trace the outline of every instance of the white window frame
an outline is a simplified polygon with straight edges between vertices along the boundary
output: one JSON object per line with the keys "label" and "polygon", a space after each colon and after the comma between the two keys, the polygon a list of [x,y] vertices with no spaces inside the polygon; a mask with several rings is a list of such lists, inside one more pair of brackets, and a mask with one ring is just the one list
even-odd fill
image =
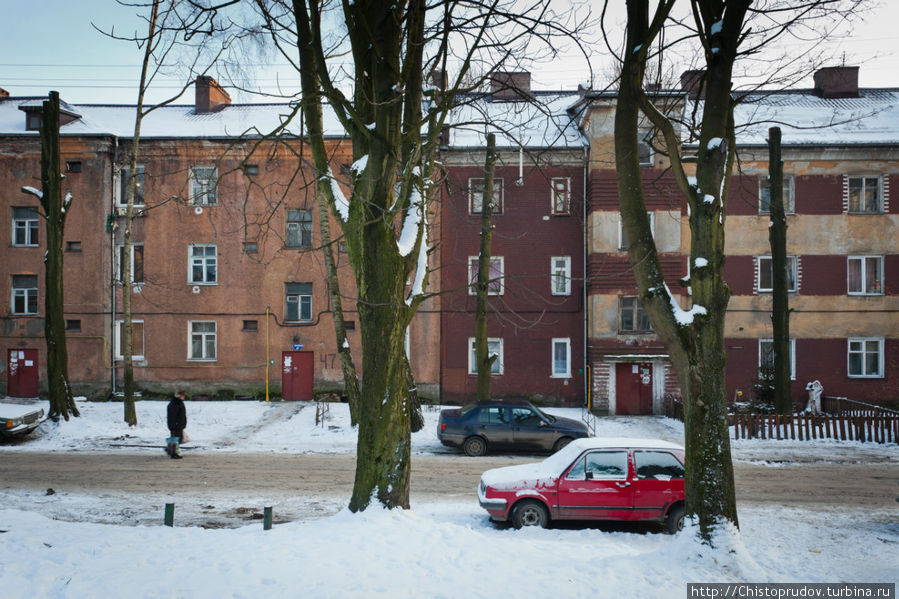
{"label": "white window frame", "polygon": [[[571,378],[571,342],[570,338],[553,338],[551,344],[551,378]],[[565,348],[565,367],[564,371],[557,370],[556,355],[556,347],[563,344]]]}
{"label": "white window frame", "polygon": [[[555,177],[551,179],[550,191],[551,213],[554,215],[569,215],[571,207],[571,181],[570,177]],[[560,210],[558,200],[560,196],[564,204],[564,210]]]}
{"label": "white window frame", "polygon": [[[145,262],[143,262],[144,254],[144,243],[132,243],[130,255],[131,277],[131,283],[134,285],[143,285],[145,282]],[[116,274],[116,282],[121,285],[123,282],[122,275],[123,271],[122,256],[124,248],[124,244],[117,245],[116,260],[117,271]],[[138,281],[134,279],[135,271],[135,256],[138,246],[140,249],[140,253],[142,257],[141,261],[144,266],[143,278]]]}
{"label": "white window frame", "polygon": [[[492,278],[488,283],[488,295],[504,295],[504,281],[505,275],[504,260],[504,256],[490,256],[491,268],[491,275],[494,270],[494,264],[498,262],[500,275],[495,279]],[[468,270],[469,282],[468,295],[477,295],[478,266],[479,260],[479,256],[469,256],[468,263]]]}
{"label": "white window frame", "polygon": [[[191,285],[217,285],[218,281],[217,244],[188,244],[188,283]],[[203,255],[195,258],[194,253],[195,248],[213,248],[213,255],[210,257]],[[202,267],[202,280],[196,280],[194,277],[194,270],[195,260],[197,265]],[[211,281],[209,269],[210,265],[214,268],[214,275]]]}
{"label": "white window frame", "polygon": [[[114,345],[116,361],[120,361],[124,360],[123,350],[122,345],[124,320],[120,319],[115,321]],[[145,325],[143,320],[132,320],[132,347],[134,347],[133,325],[137,324],[141,325],[141,347],[144,351],[140,354],[136,354],[132,355],[132,360],[144,360],[146,351],[145,343],[146,339],[145,332]]]}
{"label": "white window frame", "polygon": [[[773,366],[773,346],[774,340],[770,338],[762,338],[758,340],[758,366],[759,376],[761,377],[762,372],[761,371],[763,363],[763,355],[768,352],[763,351],[763,344],[772,344],[771,350],[772,356],[772,368]],[[791,338],[789,341],[790,363],[790,380],[796,380],[796,360],[795,339]]]}
{"label": "white window frame", "polygon": [[[285,285],[285,321],[290,322],[311,322],[313,319],[313,296],[311,283],[300,283],[309,285],[309,293],[304,293],[300,292],[296,293],[289,293],[287,286],[289,283]],[[291,298],[295,298],[297,319],[291,319],[287,316],[289,311],[287,307],[291,302]],[[308,318],[303,318],[303,309],[305,303],[308,307]]]}
{"label": "white window frame", "polygon": [[[627,251],[628,248],[626,243],[623,219],[619,212],[618,227],[618,249],[621,251]],[[655,212],[647,212],[649,218],[651,233],[654,239],[654,230]]]}
{"label": "white window frame", "polygon": [[[883,214],[884,210],[884,188],[882,175],[878,174],[855,174],[851,175],[847,175],[847,179],[846,183],[847,187],[847,210],[849,214]],[[866,210],[853,210],[851,206],[852,201],[851,197],[852,179],[860,179],[862,184],[861,189],[861,193],[862,203],[865,194],[865,190],[867,186],[867,179],[872,179],[877,178],[877,196],[878,204],[877,209],[872,211]]]}
{"label": "white window frame", "polygon": [[[200,361],[213,362],[217,360],[217,321],[197,320],[199,321],[188,321],[188,341],[187,353],[189,361]],[[201,356],[194,356],[193,351],[193,347],[194,335],[199,335],[201,338]],[[194,324],[213,324],[213,332],[205,331],[194,332]],[[211,335],[213,342],[213,355],[208,357],[206,349],[208,338]]]}
{"label": "white window frame", "polygon": [[[468,202],[469,214],[481,214],[482,210],[483,196],[484,177],[473,177],[468,179]],[[501,177],[494,177],[493,215],[503,214],[504,208],[504,179]],[[476,201],[481,208],[476,209]]]}
{"label": "white window frame", "polygon": [[[498,357],[494,362],[491,371],[491,376],[498,376],[504,374],[504,347],[503,338],[487,338],[489,353],[491,344],[498,348]],[[476,361],[475,356],[475,337],[470,337],[468,341],[469,350],[468,371],[468,375],[477,375]],[[496,372],[492,371],[496,368]]]}
{"label": "white window frame", "polygon": [[[142,209],[145,205],[145,200],[146,166],[139,163],[136,167],[136,181],[134,206]],[[124,167],[119,170],[119,178],[117,206],[124,209],[127,205],[127,187],[130,168]]]}
{"label": "white window frame", "polygon": [[[39,308],[39,283],[37,275],[20,275],[12,274],[10,281],[11,296],[10,313],[14,315],[37,315]],[[35,277],[35,287],[15,287],[15,277]],[[17,297],[21,297],[24,301],[24,311],[18,311],[15,309]],[[34,310],[29,310],[29,305],[33,302],[29,301],[33,294]]]}
{"label": "white window frame", "polygon": [[[200,206],[213,206],[217,205],[217,168],[213,165],[196,165],[191,167],[190,172],[190,204]],[[200,176],[200,168],[207,171],[204,176]]]}
{"label": "white window frame", "polygon": [[[795,214],[795,183],[794,176],[790,175],[783,175],[784,191],[786,195],[785,200],[785,214]],[[759,180],[759,214],[766,215],[770,214],[770,191],[768,197],[768,208],[764,209],[763,194],[766,190],[770,190],[770,183],[767,177],[761,177]]]}
{"label": "white window frame", "polygon": [[[567,296],[571,295],[571,256],[553,256],[551,259],[551,294],[554,296]],[[563,264],[557,264],[557,262],[563,262]]]}
{"label": "white window frame", "polygon": [[[287,210],[286,230],[285,247],[295,249],[311,249],[313,244],[313,222],[312,210]],[[292,229],[297,240],[297,243],[290,243]],[[308,243],[303,242],[308,240]]]}
{"label": "white window frame", "polygon": [[[879,255],[855,255],[851,256],[847,256],[847,294],[861,296],[880,295],[884,295],[884,257]],[[865,291],[868,287],[866,264],[868,260],[877,260],[878,271],[875,291]],[[860,282],[861,288],[857,291],[851,290],[851,281],[849,269],[850,265],[854,261],[860,261]]]}
{"label": "white window frame", "polygon": [[[11,247],[39,247],[39,214],[37,208],[24,206],[13,207]],[[23,243],[16,243],[17,229],[23,230],[25,239]],[[30,216],[26,217],[22,216],[16,217],[14,213],[18,210],[30,212]]]}
{"label": "white window frame", "polygon": [[[756,275],[756,283],[755,287],[757,293],[773,293],[773,272],[771,273],[772,287],[762,287],[762,266],[763,262],[769,264],[768,268],[770,269],[774,268],[770,264],[772,258],[769,254],[768,256],[757,256],[755,265]],[[790,293],[797,293],[799,288],[798,271],[798,256],[791,255],[787,257],[787,268],[792,271],[793,286],[787,290]]]}
{"label": "white window frame", "polygon": [[[655,152],[652,143],[653,136],[651,131],[644,130],[639,132],[638,145],[638,162],[640,166],[652,166],[654,163],[654,158]],[[644,160],[639,154],[639,146],[646,146],[648,150],[648,156]]]}
{"label": "white window frame", "polygon": [[[884,337],[858,337],[847,339],[847,377],[852,378],[884,378],[885,350]],[[878,365],[876,373],[868,374],[864,372],[867,360],[868,353],[866,345],[871,342],[877,342]],[[861,354],[862,364],[862,374],[853,374],[851,371],[851,358],[853,354]],[[861,349],[853,351],[852,347],[853,343],[862,343]]]}

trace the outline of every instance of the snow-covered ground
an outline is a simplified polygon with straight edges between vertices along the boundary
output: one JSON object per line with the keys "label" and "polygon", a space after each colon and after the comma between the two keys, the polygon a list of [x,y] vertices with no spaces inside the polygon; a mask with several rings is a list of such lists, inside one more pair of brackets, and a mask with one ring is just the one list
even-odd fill
{"label": "snow-covered ground", "polygon": [[[43,497],[7,488],[0,493],[5,509],[0,510],[0,594],[4,597],[155,597],[203,599],[235,597],[501,597],[525,595],[567,597],[684,597],[687,582],[898,582],[899,578],[899,502],[895,510],[865,510],[849,507],[832,511],[747,505],[740,508],[741,530],[711,549],[698,543],[690,530],[676,536],[569,527],[546,530],[503,530],[490,524],[472,492],[470,500],[415,502],[410,511],[371,509],[356,515],[340,509],[348,498],[332,497],[328,516],[285,523],[265,532],[259,522],[240,528],[212,530],[189,526],[170,527],[96,523],[114,521],[91,513],[109,508],[109,497]],[[355,441],[345,405],[334,404],[322,427],[315,424],[315,405],[250,402],[188,402],[188,457],[194,452],[354,453]],[[166,435],[164,402],[138,402],[139,427],[130,428],[122,422],[122,404],[80,402],[82,417],[65,423],[45,422],[30,439],[0,444],[0,453],[30,451],[157,451]],[[778,467],[788,463],[875,461],[899,466],[896,446],[819,442],[735,441],[734,458]],[[598,418],[597,435],[612,437],[656,437],[682,443],[681,423],[666,418]],[[426,410],[426,428],[412,437],[413,454],[447,453],[436,438],[437,410]],[[161,500],[157,497],[133,497],[133,506]],[[556,414],[577,417],[578,410],[553,410]],[[121,522],[129,521],[123,508]]]}

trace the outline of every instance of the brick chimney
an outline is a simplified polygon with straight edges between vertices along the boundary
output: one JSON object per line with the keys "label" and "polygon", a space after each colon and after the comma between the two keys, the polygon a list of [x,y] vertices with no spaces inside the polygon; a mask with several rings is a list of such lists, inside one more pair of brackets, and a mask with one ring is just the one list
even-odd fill
{"label": "brick chimney", "polygon": [[818,70],[814,73],[814,93],[823,98],[852,98],[859,97],[858,86],[858,78],[859,66],[840,66],[838,67],[825,67]]}
{"label": "brick chimney", "polygon": [[490,77],[491,88],[490,89],[493,99],[498,100],[526,100],[531,98],[531,72],[495,72]]}
{"label": "brick chimney", "polygon": [[0,88],[0,99],[4,99],[10,97],[10,93],[6,90],[2,88]]}
{"label": "brick chimney", "polygon": [[195,112],[199,114],[204,113],[216,112],[231,104],[231,100],[229,94],[218,84],[216,80],[208,76],[198,76],[195,83]]}
{"label": "brick chimney", "polygon": [[685,70],[680,77],[681,89],[688,93],[690,99],[693,100],[704,97],[705,93],[703,79],[705,74],[704,70]]}

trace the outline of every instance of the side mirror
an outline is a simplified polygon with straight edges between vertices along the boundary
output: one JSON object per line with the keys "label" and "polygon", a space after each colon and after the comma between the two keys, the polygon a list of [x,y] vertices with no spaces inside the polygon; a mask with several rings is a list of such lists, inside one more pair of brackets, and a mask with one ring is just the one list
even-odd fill
{"label": "side mirror", "polygon": [[548,425],[546,421],[542,420],[540,420],[539,426],[541,427],[545,427]]}
{"label": "side mirror", "polygon": [[587,471],[586,473],[585,471],[585,476],[586,480],[593,480],[594,477],[592,472],[591,471]]}

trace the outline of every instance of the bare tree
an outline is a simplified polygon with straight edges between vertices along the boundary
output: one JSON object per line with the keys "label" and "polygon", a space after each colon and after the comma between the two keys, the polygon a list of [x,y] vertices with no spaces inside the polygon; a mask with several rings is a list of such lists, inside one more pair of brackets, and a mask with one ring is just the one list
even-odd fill
{"label": "bare tree", "polygon": [[63,276],[63,242],[66,217],[72,201],[71,193],[62,194],[62,174],[60,168],[60,104],[58,92],[52,91],[42,106],[40,134],[41,144],[41,191],[30,187],[22,187],[22,191],[37,197],[43,210],[47,233],[47,248],[45,258],[45,339],[47,346],[47,371],[50,408],[47,415],[55,419],[61,416],[67,421],[70,414],[76,417],[80,415],[74,400],[68,377],[64,309]]}
{"label": "bare tree", "polygon": [[491,395],[491,373],[493,364],[498,356],[488,354],[487,319],[488,302],[491,283],[491,242],[493,226],[492,218],[494,199],[494,173],[496,160],[495,143],[495,134],[491,133],[487,136],[486,158],[484,184],[481,198],[481,224],[476,291],[477,300],[475,330],[475,361],[477,372],[477,392],[476,396],[478,400],[489,400]]}
{"label": "bare tree", "polygon": [[774,380],[774,401],[777,412],[781,414],[791,414],[793,410],[791,391],[789,316],[789,280],[787,272],[787,223],[785,213],[783,186],[783,163],[781,157],[781,131],[779,127],[770,127],[769,132],[769,210],[770,216],[769,241],[771,249],[772,287],[773,370]]}

